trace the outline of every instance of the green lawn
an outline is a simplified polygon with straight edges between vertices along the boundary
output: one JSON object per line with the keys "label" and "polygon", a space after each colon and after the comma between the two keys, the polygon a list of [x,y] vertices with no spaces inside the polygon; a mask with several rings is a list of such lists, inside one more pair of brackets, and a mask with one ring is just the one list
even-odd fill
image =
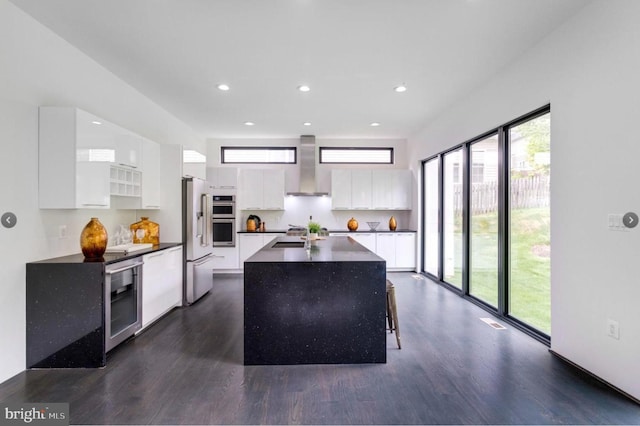
{"label": "green lawn", "polygon": [[[511,215],[510,268],[510,301],[509,314],[550,335],[550,232],[549,208],[531,208],[527,209],[513,210]],[[494,306],[497,306],[497,214],[476,215],[472,217],[470,294]],[[461,281],[461,232],[455,232],[454,241],[456,255],[454,275],[446,277],[447,282],[459,285]]]}

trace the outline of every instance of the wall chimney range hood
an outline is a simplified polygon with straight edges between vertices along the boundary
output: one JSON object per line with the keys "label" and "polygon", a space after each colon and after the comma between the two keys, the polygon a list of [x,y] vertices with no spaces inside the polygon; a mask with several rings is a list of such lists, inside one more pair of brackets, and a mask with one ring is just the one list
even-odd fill
{"label": "wall chimney range hood", "polygon": [[319,192],[317,189],[315,174],[316,164],[316,152],[315,135],[302,135],[300,138],[300,148],[298,152],[298,157],[300,164],[300,168],[299,191],[295,192],[288,192],[287,195],[294,196],[325,196],[330,195],[326,192]]}

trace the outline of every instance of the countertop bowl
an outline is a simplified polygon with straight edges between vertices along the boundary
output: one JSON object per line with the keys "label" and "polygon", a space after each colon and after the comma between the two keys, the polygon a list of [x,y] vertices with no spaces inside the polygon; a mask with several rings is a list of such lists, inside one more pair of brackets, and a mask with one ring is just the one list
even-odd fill
{"label": "countertop bowl", "polygon": [[376,230],[380,223],[381,222],[366,222],[370,229],[371,231]]}

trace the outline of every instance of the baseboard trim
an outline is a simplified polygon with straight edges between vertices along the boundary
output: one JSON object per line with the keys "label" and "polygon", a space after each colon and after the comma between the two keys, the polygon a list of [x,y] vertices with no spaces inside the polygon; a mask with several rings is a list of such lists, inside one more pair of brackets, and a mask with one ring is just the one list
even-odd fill
{"label": "baseboard trim", "polygon": [[588,370],[572,361],[561,355],[549,348],[549,352],[556,357],[566,363],[576,368],[595,379],[629,399],[639,405],[640,405],[640,399],[633,396],[600,377]]}

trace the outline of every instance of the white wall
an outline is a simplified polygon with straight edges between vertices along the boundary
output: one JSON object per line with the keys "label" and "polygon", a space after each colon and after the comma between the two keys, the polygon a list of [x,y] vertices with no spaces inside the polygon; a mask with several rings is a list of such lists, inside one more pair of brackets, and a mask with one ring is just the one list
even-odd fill
{"label": "white wall", "polygon": [[[354,216],[359,222],[359,230],[368,230],[367,221],[381,221],[379,229],[388,229],[388,221],[392,214],[397,220],[399,229],[409,229],[409,213],[405,211],[384,212],[378,211],[331,211],[331,197],[285,197],[285,211],[242,212],[238,229],[244,229],[247,216],[257,214],[267,225],[267,230],[286,230],[289,224],[306,225],[310,215],[326,229],[347,231],[347,221]],[[316,164],[316,179],[318,191],[331,193],[331,170],[335,168],[369,169],[374,168],[388,168],[407,169],[406,140],[400,139],[326,139],[316,138],[316,155],[318,147],[394,147],[395,163],[391,165],[352,165]],[[208,139],[207,167],[227,167],[263,169],[285,169],[286,192],[294,192],[299,190],[298,185],[300,173],[300,164],[283,165],[273,164],[221,165],[220,160],[220,146],[288,146],[300,148],[300,138],[290,138],[286,139]]]}
{"label": "white wall", "polygon": [[[12,5],[5,0],[0,0],[0,145],[2,152],[0,159],[0,213],[13,212],[18,216],[17,226],[10,229],[0,227],[0,325],[0,383],[25,369],[25,280],[26,262],[79,252],[79,234],[91,216],[98,216],[110,232],[121,223],[128,225],[138,219],[136,211],[97,210],[38,210],[38,105],[76,106],[160,143],[169,144],[180,144],[204,151],[206,147],[205,141],[186,126],[89,58]],[[58,225],[67,225],[67,238],[58,238]]]}
{"label": "white wall", "polygon": [[[489,82],[447,110],[409,141],[409,157],[415,159],[425,158],[480,134],[550,102],[552,146],[551,222],[552,350],[581,366],[633,396],[640,399],[640,308],[640,281],[636,267],[640,254],[640,228],[626,232],[614,232],[607,229],[607,213],[640,212],[640,166],[640,137],[636,131],[640,108],[640,27],[636,24],[640,11],[640,2],[625,0],[600,0],[594,2]],[[620,340],[607,337],[607,321],[610,317],[620,322]],[[420,163],[416,160],[411,165],[419,177]],[[415,211],[411,220],[418,225],[419,212]]]}

